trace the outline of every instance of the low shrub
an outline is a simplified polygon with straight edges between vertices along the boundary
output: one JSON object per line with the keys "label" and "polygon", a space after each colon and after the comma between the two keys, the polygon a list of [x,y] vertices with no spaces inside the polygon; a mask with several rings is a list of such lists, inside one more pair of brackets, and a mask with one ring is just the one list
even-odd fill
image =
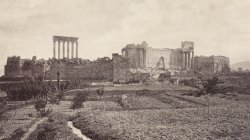
{"label": "low shrub", "polygon": [[74,109],[78,109],[82,107],[83,106],[83,102],[87,101],[87,99],[89,95],[89,93],[85,91],[86,92],[79,92],[76,94],[75,95],[72,101],[72,105],[71,108]]}
{"label": "low shrub", "polygon": [[104,90],[104,88],[98,88],[96,91],[99,96],[100,96],[101,100],[103,100]]}
{"label": "low shrub", "polygon": [[9,136],[9,138],[7,139],[12,140],[20,140],[20,138],[24,136],[24,134],[28,132],[29,131],[25,128],[21,127],[17,129]]}
{"label": "low shrub", "polygon": [[184,84],[186,86],[197,88],[197,84],[198,80],[196,78],[193,78],[189,79],[184,79],[180,80],[180,83]]}
{"label": "low shrub", "polygon": [[1,101],[0,104],[0,118],[1,120],[3,116],[7,111],[7,102],[5,101]]}
{"label": "low shrub", "polygon": [[34,104],[34,108],[36,109],[38,117],[43,117],[48,116],[51,112],[52,114],[53,109],[47,108],[49,109],[46,109],[47,101],[48,100],[44,97],[37,97],[33,99]]}
{"label": "low shrub", "polygon": [[57,134],[56,128],[51,124],[45,124],[45,126],[41,129],[43,130],[40,130],[37,136],[37,139],[40,140],[52,140],[56,138]]}

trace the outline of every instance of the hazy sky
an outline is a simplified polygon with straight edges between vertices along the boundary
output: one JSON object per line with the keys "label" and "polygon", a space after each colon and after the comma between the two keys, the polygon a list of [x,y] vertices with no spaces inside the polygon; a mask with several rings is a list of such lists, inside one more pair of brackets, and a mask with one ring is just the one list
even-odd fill
{"label": "hazy sky", "polygon": [[151,47],[160,48],[175,48],[180,47],[180,41],[195,41],[195,55],[224,55],[230,57],[231,63],[242,61],[250,60],[250,0],[0,0],[0,75],[3,74],[4,65],[8,56],[19,55],[23,58],[31,58],[34,54],[39,58],[48,58],[53,56],[52,50],[53,46],[52,35],[74,36],[79,37],[79,57],[86,59],[94,59],[98,57],[109,56],[113,53],[120,52],[121,48],[130,43],[140,43],[145,40]]}

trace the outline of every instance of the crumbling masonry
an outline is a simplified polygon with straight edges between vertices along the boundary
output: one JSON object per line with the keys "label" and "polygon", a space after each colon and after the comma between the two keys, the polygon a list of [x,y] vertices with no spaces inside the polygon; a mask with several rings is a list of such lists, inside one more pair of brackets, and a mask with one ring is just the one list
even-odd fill
{"label": "crumbling masonry", "polygon": [[[153,72],[170,72],[175,73],[189,71],[202,71],[205,73],[214,73],[230,71],[230,67],[229,58],[220,56],[203,57],[194,57],[194,43],[189,41],[181,42],[181,47],[176,49],[163,48],[163,49],[149,47],[145,41],[140,44],[128,44],[121,50],[122,54],[114,53],[111,59],[107,57],[94,61],[84,60],[78,57],[78,37],[53,36],[53,58],[48,60],[22,59],[19,57],[8,57],[5,67],[5,77],[37,77],[42,76],[48,79],[56,79],[58,71],[60,74],[62,79],[65,79],[74,77],[80,79],[91,80],[114,81],[127,81],[136,78],[142,80],[146,80],[149,76],[151,77],[155,76]],[[67,45],[67,57],[65,54],[65,42]],[[58,50],[56,53],[56,44]],[[61,42],[62,44],[62,53],[61,50]],[[71,60],[70,57],[70,50],[71,52]],[[69,49],[71,44],[71,50]]]}

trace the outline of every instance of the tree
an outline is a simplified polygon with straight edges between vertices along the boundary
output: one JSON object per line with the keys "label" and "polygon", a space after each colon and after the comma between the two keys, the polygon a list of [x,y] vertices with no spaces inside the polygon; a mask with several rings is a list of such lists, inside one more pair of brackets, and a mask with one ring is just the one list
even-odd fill
{"label": "tree", "polygon": [[219,83],[219,78],[216,76],[211,77],[213,78],[207,78],[202,76],[198,76],[198,78],[200,81],[198,84],[202,85],[197,87],[199,87],[199,91],[198,96],[200,96],[204,95],[206,99],[207,103],[208,115],[208,120],[209,118],[210,109],[209,96],[212,95],[219,93],[219,89],[218,85],[220,82]]}

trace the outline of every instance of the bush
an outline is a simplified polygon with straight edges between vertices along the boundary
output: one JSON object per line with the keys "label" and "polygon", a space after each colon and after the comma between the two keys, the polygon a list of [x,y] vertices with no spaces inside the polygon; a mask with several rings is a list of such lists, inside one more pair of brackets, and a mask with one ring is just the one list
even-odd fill
{"label": "bush", "polygon": [[0,88],[4,91],[6,91],[8,100],[17,101],[24,101],[32,99],[33,96],[41,95],[45,96],[51,88],[49,85],[39,80],[35,81],[25,81],[21,83],[10,83],[2,84]]}
{"label": "bush", "polygon": [[102,100],[103,100],[104,90],[104,88],[100,88],[96,89],[97,94],[99,95]]}
{"label": "bush", "polygon": [[167,73],[161,73],[158,78],[158,81],[161,82],[168,80],[172,79],[171,78],[171,73],[165,72]]}
{"label": "bush", "polygon": [[37,139],[40,140],[51,140],[55,139],[58,133],[57,132],[55,127],[51,124],[45,124],[44,128],[41,129],[37,136]]}
{"label": "bush", "polygon": [[197,85],[196,84],[198,80],[195,78],[191,78],[193,79],[184,79],[179,82],[183,84],[186,86],[193,87],[197,88]]}
{"label": "bush", "polygon": [[209,78],[199,77],[200,81],[201,87],[199,90],[198,96],[204,95],[211,94],[211,95],[219,93],[219,91],[220,91],[218,86],[219,82],[219,78],[216,76],[211,77],[213,78]]}
{"label": "bush", "polygon": [[38,117],[43,117],[47,116],[51,113],[52,113],[53,110],[51,109],[46,109],[47,101],[48,100],[44,97],[35,97],[37,98],[33,99],[34,104],[34,108],[35,108],[38,114]]}
{"label": "bush", "polygon": [[2,118],[3,116],[7,111],[7,102],[5,101],[0,101],[0,119],[4,119]]}
{"label": "bush", "polygon": [[21,127],[17,129],[9,136],[9,138],[7,139],[12,140],[20,140],[20,138],[24,136],[24,134],[28,132],[28,130],[26,128],[22,127]]}
{"label": "bush", "polygon": [[136,84],[140,83],[140,80],[138,79],[133,78],[129,79],[127,82],[126,80],[126,84]]}
{"label": "bush", "polygon": [[119,105],[125,108],[129,108],[128,100],[128,96],[126,95],[122,95],[120,99],[119,97],[119,100],[117,102]]}
{"label": "bush", "polygon": [[79,92],[76,94],[75,95],[72,101],[72,105],[71,108],[74,109],[78,109],[82,107],[83,106],[83,102],[87,101],[87,96],[88,98],[89,93],[85,91],[86,92]]}

